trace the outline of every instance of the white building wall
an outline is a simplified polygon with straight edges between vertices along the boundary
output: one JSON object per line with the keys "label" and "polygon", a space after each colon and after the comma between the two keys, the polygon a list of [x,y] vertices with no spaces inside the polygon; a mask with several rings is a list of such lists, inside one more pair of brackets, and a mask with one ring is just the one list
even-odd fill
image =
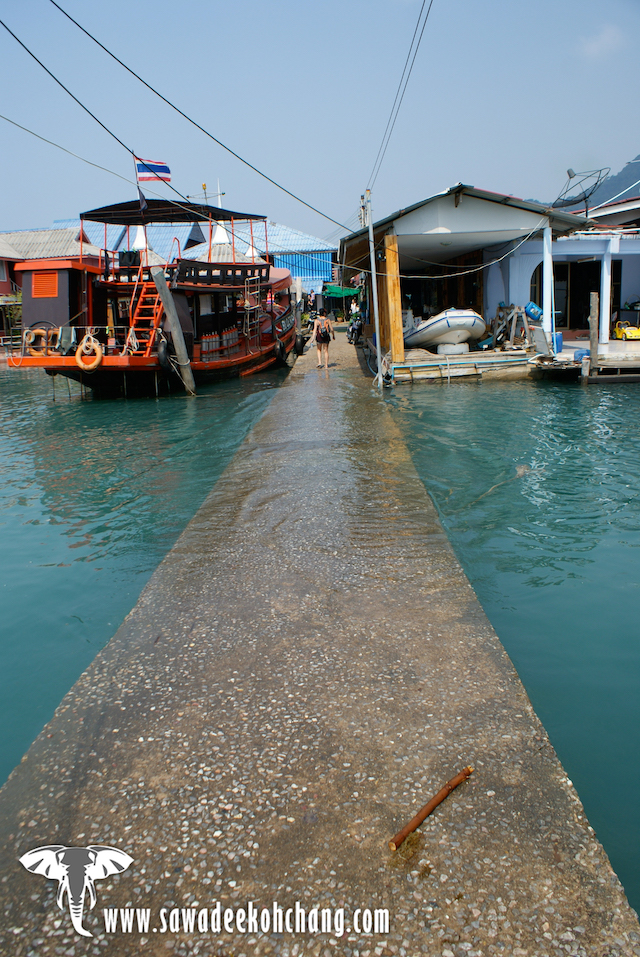
{"label": "white building wall", "polygon": [[640,255],[624,255],[625,251],[626,241],[620,243],[622,255],[613,258],[619,258],[622,260],[621,281],[621,305],[630,301],[640,300]]}
{"label": "white building wall", "polygon": [[499,264],[494,263],[487,269],[484,287],[484,316],[485,320],[491,319],[496,315],[496,311],[500,302],[506,302],[505,284],[502,270]]}
{"label": "white building wall", "polygon": [[[529,243],[525,243],[509,260],[509,278],[508,303],[523,306],[530,301],[530,284],[533,273],[542,260],[542,249],[538,252],[524,252],[520,250],[528,250]],[[541,243],[537,242],[537,246],[541,247]]]}

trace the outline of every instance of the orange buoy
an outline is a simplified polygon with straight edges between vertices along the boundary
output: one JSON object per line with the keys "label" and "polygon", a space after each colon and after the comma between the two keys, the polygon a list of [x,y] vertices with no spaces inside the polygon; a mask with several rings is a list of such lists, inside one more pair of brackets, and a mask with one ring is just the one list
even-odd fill
{"label": "orange buoy", "polygon": [[75,353],[75,358],[76,364],[83,372],[92,372],[99,366],[103,358],[103,350],[100,342],[88,333],[82,340]]}

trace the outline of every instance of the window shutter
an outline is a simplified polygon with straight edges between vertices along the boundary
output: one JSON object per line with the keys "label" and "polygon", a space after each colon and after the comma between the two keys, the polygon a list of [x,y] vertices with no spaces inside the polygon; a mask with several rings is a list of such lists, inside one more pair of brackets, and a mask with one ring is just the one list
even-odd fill
{"label": "window shutter", "polygon": [[43,271],[32,273],[32,298],[56,298],[58,295],[58,271]]}

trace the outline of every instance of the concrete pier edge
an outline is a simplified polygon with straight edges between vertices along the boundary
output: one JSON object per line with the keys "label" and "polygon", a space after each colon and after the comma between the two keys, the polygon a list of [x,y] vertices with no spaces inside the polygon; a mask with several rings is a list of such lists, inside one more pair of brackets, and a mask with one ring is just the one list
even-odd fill
{"label": "concrete pier edge", "polygon": [[[66,954],[346,955],[461,956],[640,955],[640,926],[517,675],[462,571],[388,410],[363,373],[353,348],[339,335],[328,372],[316,369],[315,349],[302,357],[199,511],[153,576],[118,632],[71,690],[0,792],[0,954],[15,957]],[[96,881],[97,907],[84,909],[84,927],[95,937],[79,937],[55,901],[57,882],[24,870],[18,857],[42,845],[116,846],[134,858],[125,872]],[[228,910],[281,908],[326,909],[333,921],[331,932],[210,930],[163,928],[171,913],[212,911],[219,901]],[[444,783],[467,764],[475,771],[393,855],[387,842]],[[149,931],[105,931],[104,908],[150,908]],[[388,933],[353,929],[357,911],[389,913]]]}

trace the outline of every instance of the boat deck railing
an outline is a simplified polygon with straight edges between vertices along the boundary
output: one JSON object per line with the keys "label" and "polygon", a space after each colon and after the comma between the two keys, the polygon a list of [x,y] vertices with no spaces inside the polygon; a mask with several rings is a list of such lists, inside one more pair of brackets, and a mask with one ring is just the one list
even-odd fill
{"label": "boat deck railing", "polygon": [[16,351],[20,349],[21,341],[21,335],[19,331],[14,331],[11,333],[0,337],[0,349],[4,351],[4,354],[8,356],[13,354]]}
{"label": "boat deck railing", "polygon": [[[162,264],[168,284],[173,287],[180,286],[229,286],[244,287],[246,280],[257,280],[263,283],[268,283],[270,266],[266,263],[216,263],[179,259],[174,262]],[[123,285],[135,285],[141,282],[152,282],[151,269],[155,264],[143,264],[138,256],[132,255],[129,250],[124,253],[109,253],[106,259],[102,259],[103,269],[98,278],[103,283]]]}
{"label": "boat deck railing", "polygon": [[73,356],[87,335],[99,341],[104,356],[129,355],[139,354],[143,351],[132,332],[132,327],[128,323],[121,325],[95,326],[81,325],[69,325],[51,328],[25,329],[22,335],[15,339],[15,350],[20,348],[23,356],[32,355],[53,356]]}

